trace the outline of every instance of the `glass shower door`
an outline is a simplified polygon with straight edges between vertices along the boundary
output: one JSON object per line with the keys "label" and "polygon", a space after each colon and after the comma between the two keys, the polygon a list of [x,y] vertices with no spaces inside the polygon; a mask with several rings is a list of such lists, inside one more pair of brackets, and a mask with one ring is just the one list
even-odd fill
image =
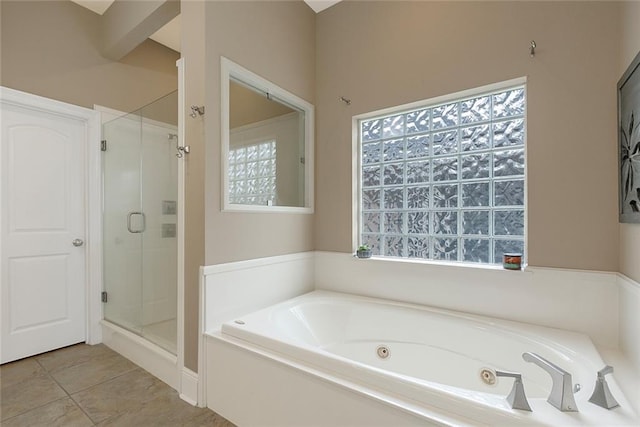
{"label": "glass shower door", "polygon": [[103,205],[104,237],[104,289],[107,293],[107,301],[104,305],[104,318],[139,335],[175,354],[177,335],[177,201],[178,194],[177,119],[177,91],[137,111],[104,124],[103,135],[108,147],[103,154],[103,177],[104,199]]}
{"label": "glass shower door", "polygon": [[142,196],[141,205],[146,217],[146,230],[142,235],[142,336],[176,354],[177,326],[177,228],[178,166],[177,148],[178,142],[177,127],[177,92],[173,92],[140,110],[142,125],[141,143],[142,159],[141,180]]}
{"label": "glass shower door", "polygon": [[107,147],[103,155],[103,204],[104,280],[107,302],[104,306],[104,318],[139,335],[142,331],[142,264],[143,260],[142,236],[145,226],[141,203],[142,194],[141,183],[141,153],[141,118],[139,114],[128,114],[103,125],[103,137],[106,141]]}

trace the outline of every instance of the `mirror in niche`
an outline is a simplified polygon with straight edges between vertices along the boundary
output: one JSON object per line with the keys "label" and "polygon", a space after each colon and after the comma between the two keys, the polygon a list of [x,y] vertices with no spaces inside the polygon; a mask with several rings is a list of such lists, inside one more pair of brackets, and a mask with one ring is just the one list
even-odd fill
{"label": "mirror in niche", "polygon": [[222,57],[222,97],[223,198],[223,210],[312,212],[313,142],[313,106],[283,89],[230,61]]}

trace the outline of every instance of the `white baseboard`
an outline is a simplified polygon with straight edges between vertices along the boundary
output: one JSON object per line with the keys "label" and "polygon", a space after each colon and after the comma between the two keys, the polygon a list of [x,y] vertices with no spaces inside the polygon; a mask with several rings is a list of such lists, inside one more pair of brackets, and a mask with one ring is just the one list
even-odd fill
{"label": "white baseboard", "polygon": [[194,406],[198,406],[198,374],[186,368],[183,368],[181,378],[181,387],[180,398],[185,401]]}
{"label": "white baseboard", "polygon": [[180,390],[180,378],[177,367],[177,357],[167,351],[143,338],[127,330],[107,321],[101,321],[102,329],[103,343],[108,347],[130,360],[170,386],[179,392]]}

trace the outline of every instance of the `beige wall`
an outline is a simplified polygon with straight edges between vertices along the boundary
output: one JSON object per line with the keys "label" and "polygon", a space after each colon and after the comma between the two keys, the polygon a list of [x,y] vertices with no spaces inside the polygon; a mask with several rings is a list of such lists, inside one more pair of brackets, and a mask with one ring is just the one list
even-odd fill
{"label": "beige wall", "polygon": [[2,8],[3,10],[1,3],[0,6],[0,84],[1,86],[3,80],[2,65],[2,52],[3,48],[2,47],[3,43],[2,24],[2,15],[3,17]]}
{"label": "beige wall", "polygon": [[199,266],[304,251],[313,250],[313,215],[221,213],[220,154],[220,56],[223,55],[313,104],[315,92],[315,15],[302,1],[262,2],[210,2],[183,0],[181,4],[182,23],[189,23],[182,28],[182,55],[185,60],[186,78],[186,105],[206,105],[206,118],[187,118],[185,123],[186,141],[191,147],[191,154],[187,156],[185,296],[185,366],[196,372],[198,361],[198,291]]}
{"label": "beige wall", "polygon": [[314,250],[313,231],[314,214],[239,213],[221,212],[220,141],[220,56],[224,56],[311,103],[315,102],[315,15],[307,5],[300,1],[265,1],[248,2],[224,1],[206,2],[206,87],[206,173],[205,177],[206,225],[206,265],[310,250]]}
{"label": "beige wall", "polygon": [[[618,251],[616,149],[616,87],[619,50],[619,5],[615,3],[578,2],[372,2],[345,1],[319,14],[317,20],[317,95],[316,250],[352,251],[351,204],[351,156],[351,117],[359,114],[523,76],[528,78],[528,254],[530,265],[616,271]],[[536,58],[529,58],[529,43],[534,38],[538,46]],[[352,99],[352,105],[346,106],[337,100],[340,95]]]}
{"label": "beige wall", "polygon": [[[200,266],[205,265],[204,255],[205,251],[204,226],[205,222],[204,195],[205,158],[204,117],[192,118],[185,114],[185,143],[191,147],[191,153],[184,158],[186,162],[185,215],[185,264],[184,339],[185,345],[184,354],[186,367],[197,372],[198,366],[199,272]],[[202,106],[206,104],[204,91],[205,83],[205,4],[201,1],[181,1],[181,11],[183,26],[181,36],[181,52],[184,59],[185,75],[185,107],[188,113],[191,105]],[[207,120],[212,114],[208,104],[205,111]]]}
{"label": "beige wall", "polygon": [[2,36],[1,63],[2,72],[0,84],[15,89],[90,108],[96,103],[123,111],[133,111],[178,88],[175,62],[179,57],[178,53],[150,40],[145,42],[117,63],[101,56],[99,15],[68,1],[12,1],[2,0],[0,4],[2,11],[1,32]]}
{"label": "beige wall", "polygon": [[142,1],[132,0],[119,0],[110,4],[101,18],[101,50],[104,56],[116,61],[121,59],[159,30],[174,18],[180,14],[180,0],[146,0]]}
{"label": "beige wall", "polygon": [[[631,62],[640,51],[640,27],[637,22],[640,22],[640,2],[635,1],[631,2],[625,2],[622,8],[622,41],[621,62],[618,71],[619,77],[623,74]],[[634,280],[640,282],[640,224],[620,224],[619,271]]]}
{"label": "beige wall", "polygon": [[137,113],[142,117],[149,119],[176,126],[178,126],[178,92],[176,90],[160,98],[138,110]]}

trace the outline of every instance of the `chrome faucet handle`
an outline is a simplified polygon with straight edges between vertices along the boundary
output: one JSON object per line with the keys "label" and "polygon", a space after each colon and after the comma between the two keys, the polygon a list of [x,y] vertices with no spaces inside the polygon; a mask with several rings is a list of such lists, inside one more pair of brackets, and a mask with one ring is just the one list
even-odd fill
{"label": "chrome faucet handle", "polygon": [[498,377],[509,377],[514,378],[513,386],[509,394],[506,398],[512,409],[522,410],[532,412],[531,408],[526,397],[522,380],[522,375],[519,373],[500,371],[496,370],[494,374]]}
{"label": "chrome faucet handle", "polygon": [[619,404],[612,395],[610,391],[606,380],[604,376],[613,372],[613,367],[607,364],[604,368],[597,372],[597,378],[594,390],[589,400],[589,402],[607,409],[611,409],[619,406]]}
{"label": "chrome faucet handle", "polygon": [[570,373],[535,353],[529,352],[525,352],[522,356],[525,361],[534,363],[546,371],[552,377],[552,389],[547,400],[551,405],[564,412],[578,412],[573,393],[572,377]]}
{"label": "chrome faucet handle", "polygon": [[597,378],[600,379],[604,379],[605,375],[615,372],[613,367],[609,365],[605,365],[605,367],[601,369],[601,370],[597,372]]}

